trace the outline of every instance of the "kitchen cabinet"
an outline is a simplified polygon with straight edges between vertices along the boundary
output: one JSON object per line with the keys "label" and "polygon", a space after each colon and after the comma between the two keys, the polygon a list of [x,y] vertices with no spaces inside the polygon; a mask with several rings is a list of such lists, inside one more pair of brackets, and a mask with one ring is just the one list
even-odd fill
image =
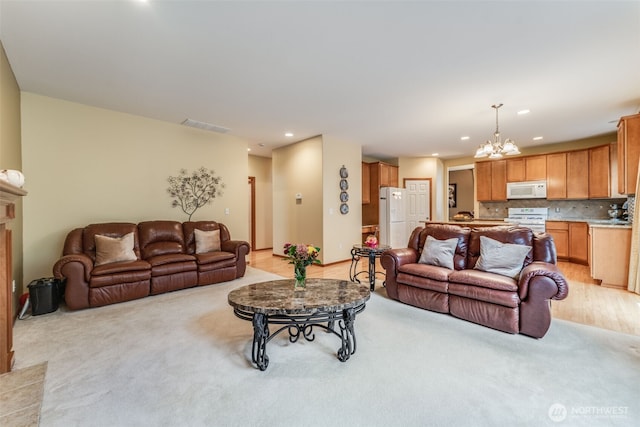
{"label": "kitchen cabinet", "polygon": [[597,198],[609,198],[611,194],[610,165],[610,156],[609,145],[606,145],[589,149],[588,172],[588,196],[590,199]]}
{"label": "kitchen cabinet", "polygon": [[362,162],[362,204],[366,204],[370,203],[371,198],[370,197],[370,167],[369,163]]}
{"label": "kitchen cabinet", "polygon": [[561,153],[555,153],[546,155],[547,181],[547,199],[567,199],[567,153],[563,152]]}
{"label": "kitchen cabinet", "polygon": [[478,162],[475,164],[476,178],[476,193],[478,201],[506,201],[507,164],[505,160],[496,160],[494,161]]}
{"label": "kitchen cabinet", "polygon": [[587,150],[571,151],[567,153],[567,199],[588,199],[589,195],[589,151]]}
{"label": "kitchen cabinet", "polygon": [[627,195],[630,194],[635,194],[638,169],[638,163],[640,159],[640,114],[629,116],[625,116],[621,118],[618,124],[617,138],[618,178],[618,193]]}
{"label": "kitchen cabinet", "polygon": [[546,232],[552,236],[556,247],[556,251],[558,259],[567,260],[569,259],[569,226],[568,222],[562,221],[546,221]]}
{"label": "kitchen cabinet", "polygon": [[589,258],[588,229],[588,224],[585,222],[568,222],[569,252],[569,261],[581,264],[588,265]]}
{"label": "kitchen cabinet", "polygon": [[507,182],[517,182],[528,181],[545,180],[547,176],[547,172],[546,155],[536,155],[506,160],[507,174]]}
{"label": "kitchen cabinet", "polygon": [[[368,163],[369,173],[369,202],[365,204],[366,197],[363,193],[362,216],[362,225],[379,225],[379,194],[380,188],[388,186],[393,187],[398,187],[398,167],[382,162]],[[363,175],[366,167],[363,165]]]}
{"label": "kitchen cabinet", "polygon": [[616,227],[591,225],[589,228],[590,248],[591,255],[590,260],[590,265],[591,275],[594,279],[601,280],[601,285],[605,286],[623,288],[627,287],[628,279],[631,239],[631,228]]}

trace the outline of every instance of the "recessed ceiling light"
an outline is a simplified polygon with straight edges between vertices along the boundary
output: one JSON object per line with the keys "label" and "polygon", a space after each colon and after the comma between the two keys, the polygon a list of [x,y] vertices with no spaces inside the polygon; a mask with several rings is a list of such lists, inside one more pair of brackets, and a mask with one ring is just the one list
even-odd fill
{"label": "recessed ceiling light", "polygon": [[286,132],[288,133],[285,133],[285,137],[293,137],[294,135],[294,134],[290,132]]}
{"label": "recessed ceiling light", "polygon": [[266,145],[264,143],[260,143],[258,144],[260,147],[264,147]]}
{"label": "recessed ceiling light", "polygon": [[544,138],[541,136],[536,136],[538,137],[534,137],[533,140],[536,141],[542,140]]}
{"label": "recessed ceiling light", "polygon": [[530,113],[530,110],[528,109],[523,109],[525,110],[521,110],[516,113],[519,115],[524,115]]}
{"label": "recessed ceiling light", "polygon": [[467,140],[471,139],[470,138],[469,136],[462,136],[460,139],[464,141]]}
{"label": "recessed ceiling light", "polygon": [[440,153],[433,153],[431,155],[435,157],[440,155],[438,154]]}
{"label": "recessed ceiling light", "polygon": [[251,148],[247,148],[247,151],[250,152],[251,150]]}

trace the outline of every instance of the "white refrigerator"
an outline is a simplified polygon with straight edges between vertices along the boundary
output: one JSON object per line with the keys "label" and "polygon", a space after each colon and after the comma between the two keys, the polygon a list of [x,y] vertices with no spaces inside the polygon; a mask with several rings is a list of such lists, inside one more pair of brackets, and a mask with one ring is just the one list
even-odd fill
{"label": "white refrigerator", "polygon": [[406,228],[406,190],[402,188],[390,187],[382,187],[380,190],[380,200],[379,225],[380,235],[379,244],[388,245],[392,248],[402,248],[407,247],[409,237]]}

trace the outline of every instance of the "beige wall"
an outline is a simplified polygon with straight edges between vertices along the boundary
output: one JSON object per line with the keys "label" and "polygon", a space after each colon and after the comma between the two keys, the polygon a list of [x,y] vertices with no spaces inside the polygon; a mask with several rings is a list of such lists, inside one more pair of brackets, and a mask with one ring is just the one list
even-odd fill
{"label": "beige wall", "polygon": [[[351,259],[350,251],[353,245],[361,242],[362,212],[362,183],[361,146],[338,140],[326,133],[323,137],[323,197],[324,201],[323,232],[324,259],[325,264]],[[349,187],[347,191],[349,212],[344,215],[340,213],[340,184],[341,178],[339,172],[343,165],[347,168],[348,172],[347,180]]]}
{"label": "beige wall", "polygon": [[[247,142],[235,137],[60,100],[22,92],[22,143],[24,172],[27,178],[29,194],[24,202],[24,276],[28,279],[51,275],[52,266],[61,253],[65,236],[71,229],[92,223],[112,221],[137,222],[158,219],[185,221],[189,217],[177,208],[171,208],[171,199],[167,193],[167,177],[177,175],[182,168],[192,171],[202,166],[214,170],[226,185],[222,195],[193,214],[192,220],[212,219],[227,224],[233,239],[248,240],[247,155]],[[231,215],[224,215],[227,207]]]}
{"label": "beige wall", "polygon": [[441,159],[430,157],[419,157],[411,158],[402,156],[399,160],[399,185],[402,186],[405,179],[412,179],[431,178],[432,182],[432,193],[431,198],[432,204],[431,209],[433,221],[443,221],[445,213],[444,207],[448,199],[448,191],[445,192],[443,165]]}
{"label": "beige wall", "polygon": [[249,155],[248,170],[249,176],[255,177],[255,217],[256,225],[255,248],[251,248],[257,250],[271,248],[273,244],[273,205],[272,200],[273,196],[272,187],[272,160],[270,158]]}
{"label": "beige wall", "polygon": [[[281,254],[284,243],[307,243],[321,247],[320,258],[324,264],[350,259],[350,250],[353,244],[359,242],[361,233],[361,147],[336,140],[330,136],[317,136],[273,151],[273,249],[275,254]],[[343,164],[349,170],[349,213],[345,215],[340,214],[340,178],[339,171]],[[303,196],[300,203],[295,197],[299,193]]]}
{"label": "beige wall", "polygon": [[[272,155],[273,187],[273,250],[275,254],[282,254],[282,250],[285,243],[306,243],[321,247],[323,241],[322,218],[323,214],[322,195],[322,137],[318,136],[273,150]],[[321,249],[320,260],[324,260],[325,252]],[[295,199],[297,194],[303,197],[299,200]]]}
{"label": "beige wall", "polygon": [[[22,170],[21,140],[20,91],[16,80],[3,47],[0,41],[0,169],[11,169]],[[26,287],[28,283],[24,283],[23,272],[23,201],[19,200],[16,204],[15,219],[9,223],[8,227],[12,232],[12,276],[16,284],[16,291],[13,295],[13,307],[16,308],[19,296],[26,291]],[[28,191],[28,179],[24,188]]]}

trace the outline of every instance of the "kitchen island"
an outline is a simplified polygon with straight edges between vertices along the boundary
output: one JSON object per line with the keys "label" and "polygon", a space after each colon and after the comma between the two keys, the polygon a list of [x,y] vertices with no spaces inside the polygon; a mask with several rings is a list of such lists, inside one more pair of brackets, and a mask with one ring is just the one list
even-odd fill
{"label": "kitchen island", "polygon": [[464,226],[472,228],[489,227],[497,226],[514,225],[503,220],[479,219],[474,220],[456,221],[453,220],[449,221],[420,221],[420,223],[425,224],[440,224],[457,225]]}

